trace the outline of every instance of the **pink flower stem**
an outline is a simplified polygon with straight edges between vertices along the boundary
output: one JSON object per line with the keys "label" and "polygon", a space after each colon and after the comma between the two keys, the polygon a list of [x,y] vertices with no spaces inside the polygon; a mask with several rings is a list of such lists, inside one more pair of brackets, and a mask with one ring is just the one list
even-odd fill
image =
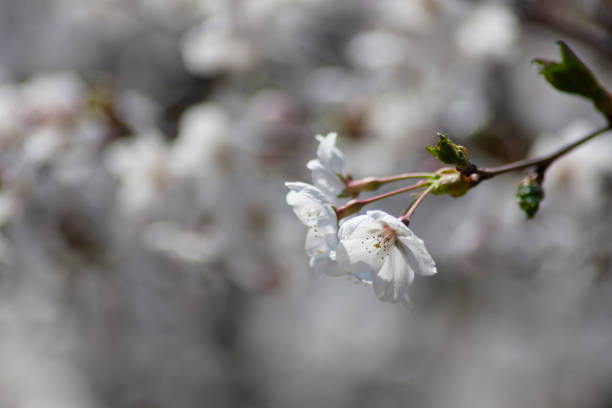
{"label": "pink flower stem", "polygon": [[412,215],[416,209],[424,199],[431,191],[434,188],[434,184],[431,184],[426,190],[421,193],[421,194],[412,205],[404,215],[399,218],[405,225],[409,225],[409,222]]}
{"label": "pink flower stem", "polygon": [[336,209],[337,219],[339,220],[358,211],[366,205],[392,196],[415,190],[422,187],[431,184],[426,181],[421,181],[414,185],[406,187],[376,196],[366,199],[359,200],[355,199],[350,201],[344,205]]}
{"label": "pink flower stem", "polygon": [[346,193],[357,195],[360,191],[369,190],[376,190],[381,186],[388,183],[409,179],[424,179],[433,178],[436,174],[428,172],[420,172],[416,173],[405,173],[387,177],[375,178],[377,177],[369,177],[358,180],[351,180],[346,183]]}

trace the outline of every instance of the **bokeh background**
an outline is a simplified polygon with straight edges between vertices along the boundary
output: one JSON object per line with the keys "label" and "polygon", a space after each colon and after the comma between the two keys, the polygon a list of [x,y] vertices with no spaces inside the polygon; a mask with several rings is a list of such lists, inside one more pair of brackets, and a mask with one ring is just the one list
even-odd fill
{"label": "bokeh background", "polygon": [[[285,203],[284,180],[310,180],[304,164],[316,154],[315,134],[336,131],[350,171],[357,177],[435,170],[439,165],[424,149],[440,130],[466,146],[478,164],[494,165],[549,151],[604,124],[588,101],[554,91],[537,73],[532,57],[558,59],[555,41],[563,38],[583,58],[605,85],[612,86],[612,3],[607,0],[539,0],[507,1],[407,0],[0,0],[0,373],[0,408],[313,407],[612,407],[612,135],[604,135],[558,162],[547,175],[545,200],[537,217],[527,222],[513,200],[519,173],[485,182],[462,198],[429,197],[415,214],[411,227],[423,239],[438,265],[438,276],[416,280],[411,288],[415,312],[379,302],[370,287],[346,279],[312,275],[303,248],[305,230]],[[407,204],[408,196],[382,202],[379,208],[398,214]]]}

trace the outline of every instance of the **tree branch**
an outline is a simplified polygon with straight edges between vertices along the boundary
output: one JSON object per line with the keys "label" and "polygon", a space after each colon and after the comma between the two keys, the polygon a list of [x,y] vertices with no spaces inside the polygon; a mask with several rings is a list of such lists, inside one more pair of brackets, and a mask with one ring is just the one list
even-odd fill
{"label": "tree branch", "polygon": [[491,168],[481,168],[476,165],[472,165],[464,175],[471,177],[474,186],[483,180],[491,178],[501,174],[533,167],[537,173],[541,178],[549,166],[556,160],[577,147],[601,134],[606,132],[612,129],[612,124],[608,125],[590,133],[578,140],[560,148],[556,151],[550,154],[543,156],[519,161]]}

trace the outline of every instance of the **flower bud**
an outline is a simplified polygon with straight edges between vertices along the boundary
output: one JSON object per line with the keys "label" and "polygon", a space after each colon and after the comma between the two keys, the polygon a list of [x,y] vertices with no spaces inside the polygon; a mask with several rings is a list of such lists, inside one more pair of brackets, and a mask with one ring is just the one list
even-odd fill
{"label": "flower bud", "polygon": [[448,136],[440,133],[438,133],[439,141],[435,147],[426,146],[428,152],[445,164],[455,165],[460,171],[464,171],[470,167],[470,163],[468,159],[468,153],[466,148],[451,142]]}
{"label": "flower bud", "polygon": [[525,213],[528,219],[533,218],[539,208],[539,204],[544,197],[544,191],[542,187],[541,182],[535,173],[527,176],[520,181],[516,193],[517,201],[520,207]]}
{"label": "flower bud", "polygon": [[458,197],[463,195],[470,189],[470,179],[462,174],[457,170],[452,168],[446,168],[439,170],[435,173],[438,178],[433,182],[433,186],[431,193],[435,195],[439,195],[448,194],[453,197]]}

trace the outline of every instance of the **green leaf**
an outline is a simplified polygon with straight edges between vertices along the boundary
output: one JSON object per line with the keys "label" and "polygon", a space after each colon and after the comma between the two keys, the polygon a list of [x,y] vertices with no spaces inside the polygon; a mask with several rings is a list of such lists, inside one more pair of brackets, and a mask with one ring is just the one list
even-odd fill
{"label": "green leaf", "polygon": [[560,49],[561,61],[559,62],[541,59],[536,59],[532,61],[540,66],[539,73],[554,87],[559,90],[565,92],[580,95],[593,101],[595,107],[609,119],[612,119],[612,98],[608,92],[597,80],[593,74],[589,69],[563,41],[557,41]]}
{"label": "green leaf", "polygon": [[541,183],[535,175],[529,175],[522,179],[519,183],[516,194],[517,201],[520,207],[525,213],[528,219],[533,218],[539,208],[540,203],[544,197],[544,192]]}
{"label": "green leaf", "polygon": [[448,136],[440,133],[436,133],[439,138],[437,145],[434,147],[426,146],[427,149],[432,155],[443,163],[454,165],[461,170],[467,169],[470,165],[466,148],[456,144],[451,141]]}

